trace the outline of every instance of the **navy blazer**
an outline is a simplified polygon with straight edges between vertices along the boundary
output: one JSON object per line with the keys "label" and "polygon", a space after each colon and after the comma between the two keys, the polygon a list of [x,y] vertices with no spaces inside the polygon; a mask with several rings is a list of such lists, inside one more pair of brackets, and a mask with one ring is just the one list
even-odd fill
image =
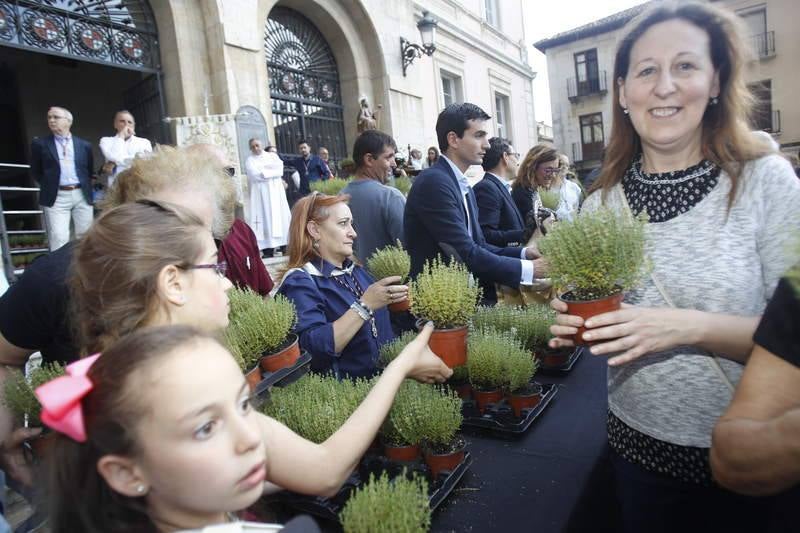
{"label": "navy blazer", "polygon": [[[503,248],[487,243],[479,224],[477,206],[472,193],[467,194],[471,231],[467,232],[467,214],[465,210],[463,196],[457,180],[448,162],[441,157],[437,163],[421,172],[416,178],[407,199],[404,215],[404,226],[405,244],[411,258],[411,274],[413,278],[422,271],[425,263],[440,254],[448,261],[455,251],[458,259],[464,262],[470,271],[483,282],[484,286],[493,286],[494,281],[509,286],[518,286],[521,280],[522,267],[520,259],[522,249],[518,247]],[[484,294],[488,300],[492,294]]]}
{"label": "navy blazer", "polygon": [[484,178],[473,187],[479,212],[479,219],[481,228],[487,241],[497,246],[516,246],[523,245],[524,221],[512,198],[510,193],[503,182],[493,174],[485,173]]}
{"label": "navy blazer", "polygon": [[[58,193],[61,169],[55,143],[54,135],[50,134],[44,137],[35,138],[31,144],[31,174],[40,187],[39,202],[41,206],[53,207]],[[88,142],[73,135],[72,138],[76,171],[86,202],[92,205],[92,188],[91,179],[94,165],[92,147]]]}

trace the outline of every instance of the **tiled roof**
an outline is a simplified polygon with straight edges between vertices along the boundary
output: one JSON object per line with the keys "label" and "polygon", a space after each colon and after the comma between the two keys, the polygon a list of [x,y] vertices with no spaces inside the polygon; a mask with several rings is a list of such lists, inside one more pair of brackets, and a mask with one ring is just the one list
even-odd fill
{"label": "tiled roof", "polygon": [[541,40],[532,45],[543,53],[548,49],[563,44],[585,38],[613,31],[620,28],[637,15],[654,0],[652,0],[616,13],[609,16],[571,30],[560,33],[552,37]]}

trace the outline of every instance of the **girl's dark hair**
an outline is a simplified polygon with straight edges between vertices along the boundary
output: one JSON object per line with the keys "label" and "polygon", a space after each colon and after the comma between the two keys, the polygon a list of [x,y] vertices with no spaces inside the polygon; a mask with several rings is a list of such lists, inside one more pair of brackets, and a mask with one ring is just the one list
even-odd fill
{"label": "girl's dark hair", "polygon": [[144,499],[124,496],[112,490],[97,470],[98,460],[106,455],[134,456],[139,450],[134,429],[151,408],[143,400],[147,395],[135,387],[132,377],[161,360],[178,348],[202,341],[218,342],[212,337],[190,326],[162,326],[142,329],[119,340],[96,360],[87,374],[94,387],[81,401],[88,441],[80,443],[58,433],[49,457],[50,477],[49,495],[51,526],[52,533],[131,533],[158,532],[148,514]]}
{"label": "girl's dark hair", "polygon": [[752,112],[753,97],[745,82],[744,71],[749,54],[742,38],[742,24],[736,15],[720,7],[695,2],[683,3],[656,3],[628,23],[626,35],[619,41],[614,64],[612,110],[612,129],[600,174],[589,191],[601,190],[604,196],[615,184],[620,182],[632,161],[641,150],[641,141],[631,122],[619,104],[620,82],[627,78],[632,48],[642,35],[654,25],[672,20],[683,20],[705,31],[709,37],[710,53],[713,66],[719,73],[720,92],[717,105],[708,106],[703,117],[702,148],[703,157],[719,165],[730,177],[732,184],[729,199],[730,206],[736,194],[740,174],[745,163],[774,151],[767,142],[752,134],[749,117]]}
{"label": "girl's dark hair", "polygon": [[136,329],[149,324],[160,303],[157,291],[158,275],[165,266],[172,265],[184,268],[196,262],[204,250],[200,232],[205,231],[204,223],[194,214],[178,205],[141,200],[111,209],[98,218],[75,248],[70,285],[73,309],[79,329],[80,346],[89,354],[101,352],[117,339]]}

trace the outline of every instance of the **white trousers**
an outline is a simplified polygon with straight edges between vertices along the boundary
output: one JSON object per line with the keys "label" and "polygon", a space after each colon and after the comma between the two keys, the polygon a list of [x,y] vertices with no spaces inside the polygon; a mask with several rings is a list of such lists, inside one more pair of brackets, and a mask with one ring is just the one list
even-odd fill
{"label": "white trousers", "polygon": [[70,237],[70,221],[73,220],[76,239],[80,238],[89,228],[93,219],[93,207],[87,203],[81,189],[77,188],[69,191],[59,190],[55,201],[52,207],[43,207],[48,231],[49,249],[53,252],[68,242]]}

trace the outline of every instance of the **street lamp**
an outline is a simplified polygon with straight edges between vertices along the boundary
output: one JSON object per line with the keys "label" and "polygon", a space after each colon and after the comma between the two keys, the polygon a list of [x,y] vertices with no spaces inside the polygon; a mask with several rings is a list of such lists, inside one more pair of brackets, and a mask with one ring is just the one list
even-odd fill
{"label": "street lamp", "polygon": [[421,58],[423,54],[431,56],[436,49],[435,43],[436,29],[438,26],[438,21],[427,11],[423,11],[423,17],[417,24],[421,37],[422,45],[415,44],[401,37],[401,52],[403,76],[406,76],[407,69],[417,58]]}

